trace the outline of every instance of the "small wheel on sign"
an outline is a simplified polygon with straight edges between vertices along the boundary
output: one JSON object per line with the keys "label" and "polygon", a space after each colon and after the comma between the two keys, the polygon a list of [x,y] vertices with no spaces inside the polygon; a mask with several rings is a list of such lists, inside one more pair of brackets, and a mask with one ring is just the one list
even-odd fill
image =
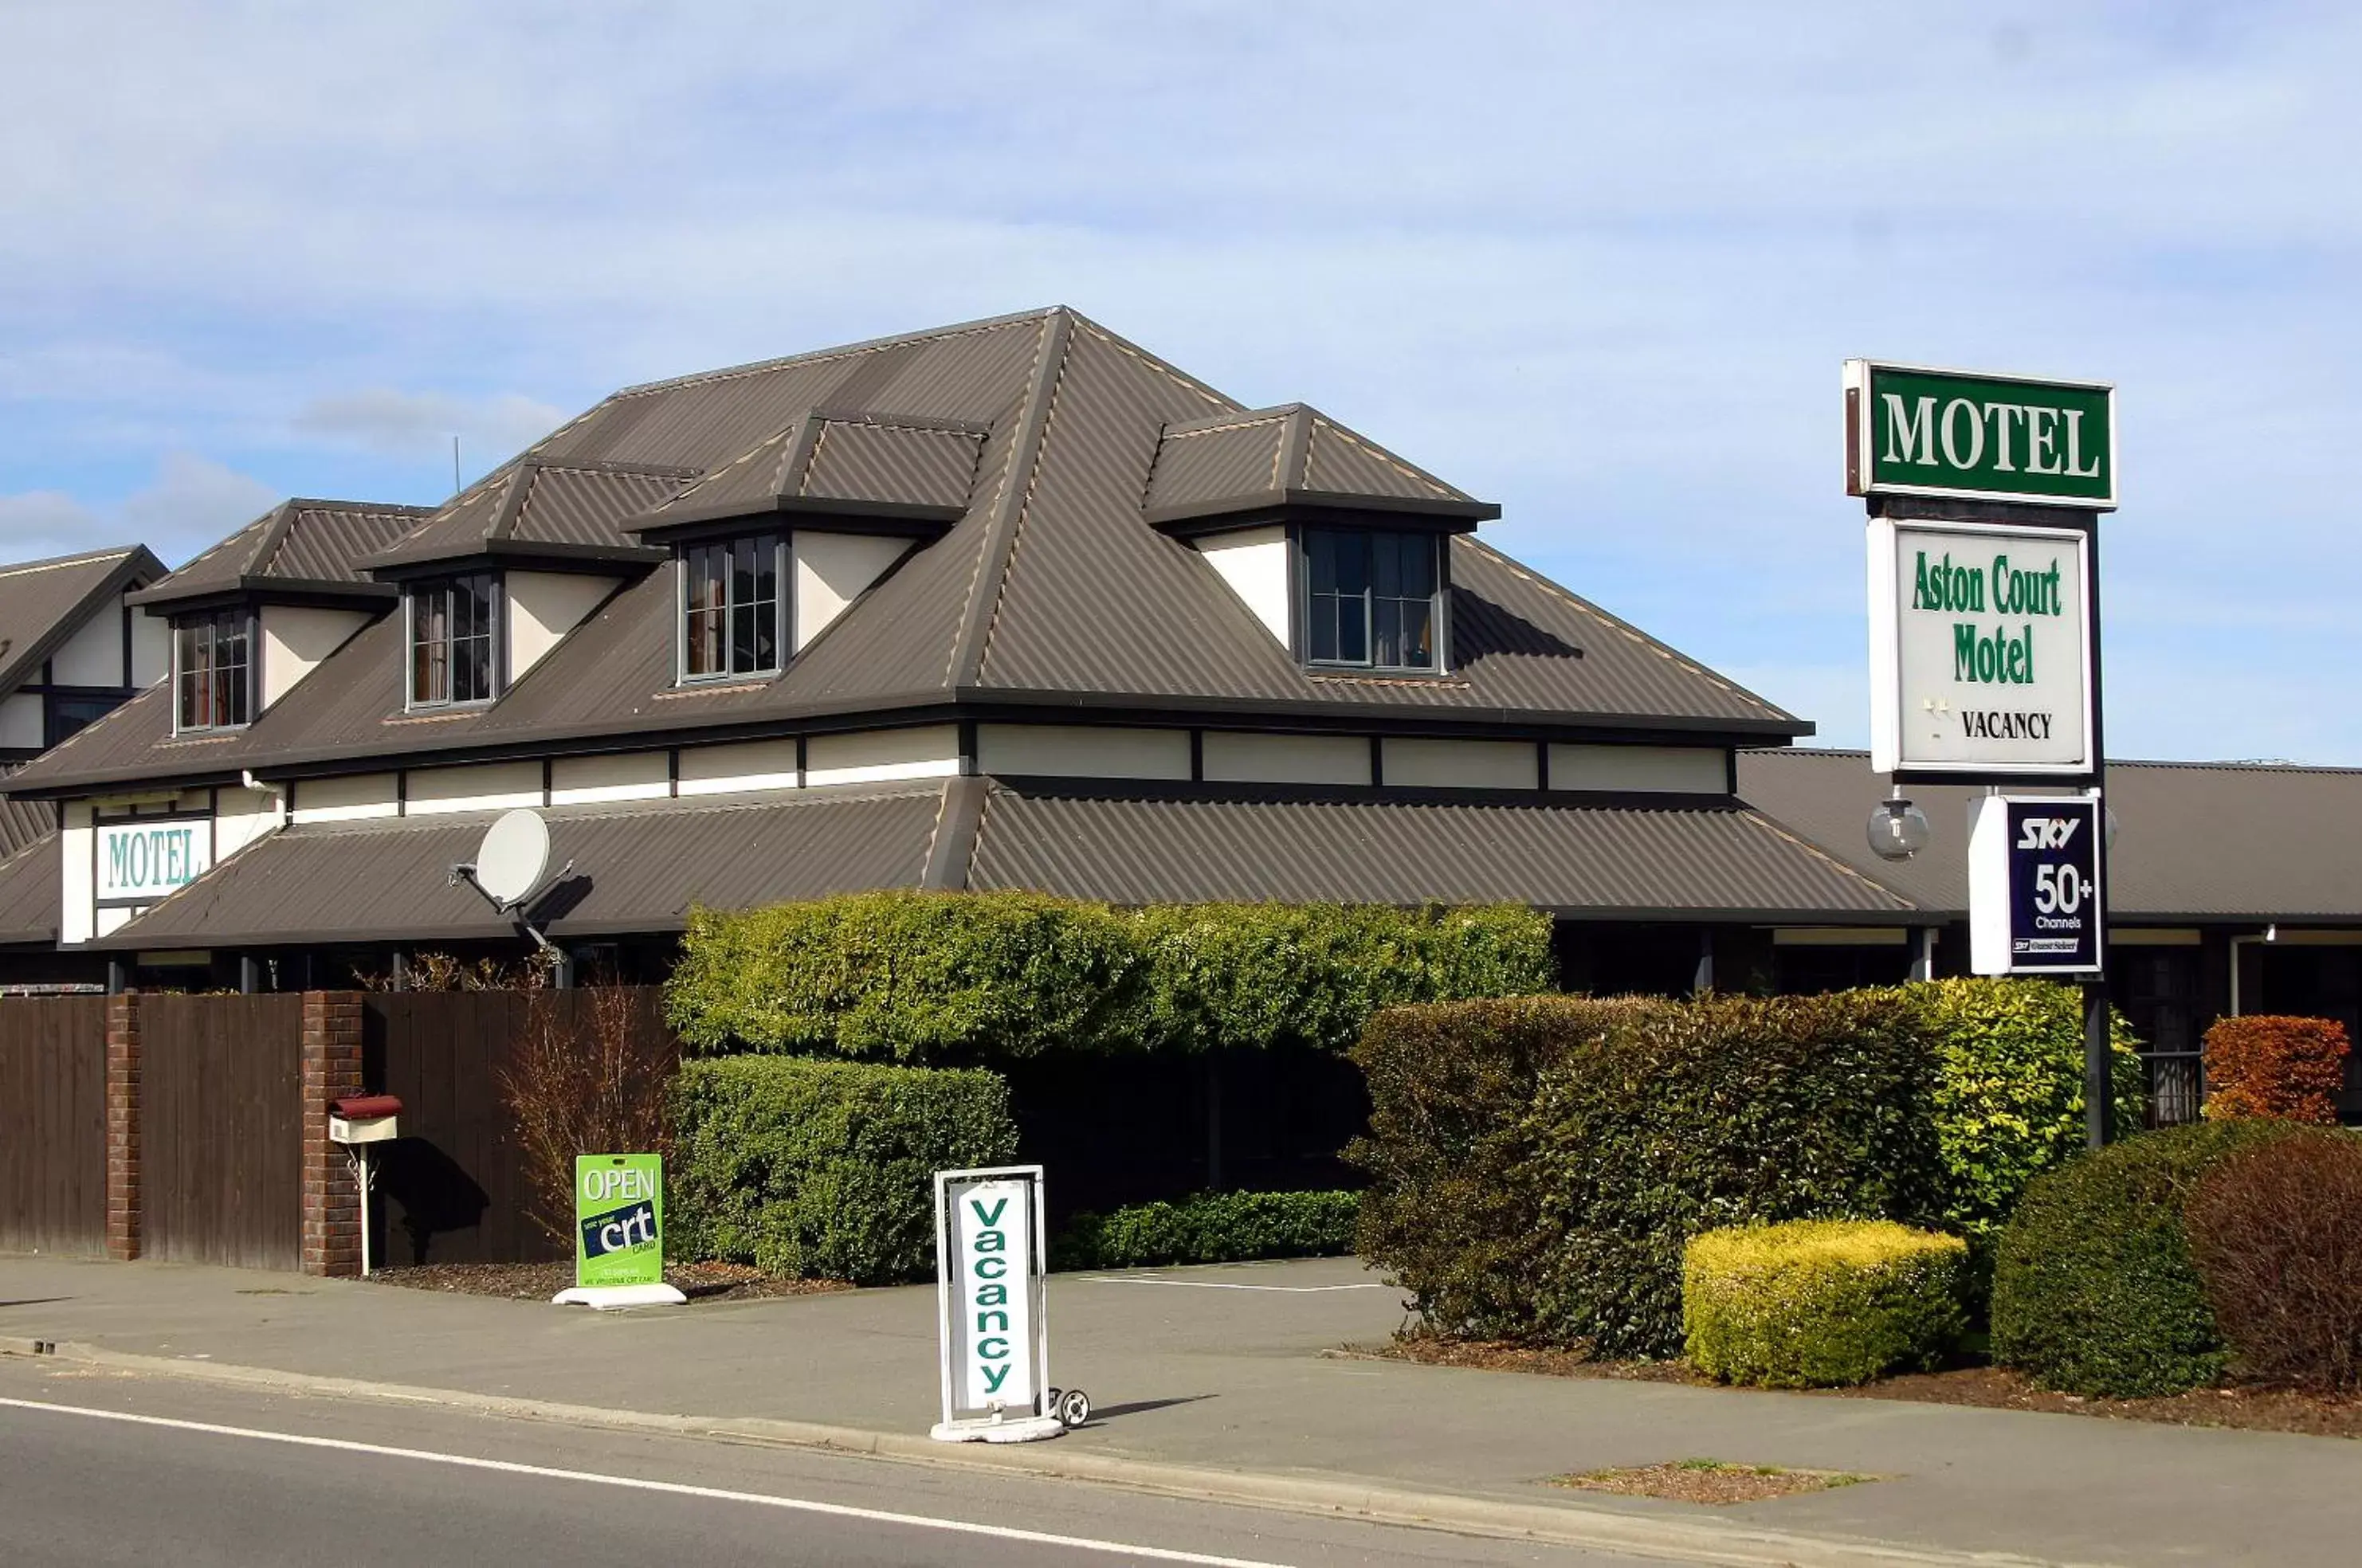
{"label": "small wheel on sign", "polygon": [[1065,1390],[1062,1396],[1054,1400],[1054,1410],[1062,1424],[1069,1429],[1081,1427],[1088,1421],[1091,1412],[1091,1405],[1087,1393],[1078,1388]]}

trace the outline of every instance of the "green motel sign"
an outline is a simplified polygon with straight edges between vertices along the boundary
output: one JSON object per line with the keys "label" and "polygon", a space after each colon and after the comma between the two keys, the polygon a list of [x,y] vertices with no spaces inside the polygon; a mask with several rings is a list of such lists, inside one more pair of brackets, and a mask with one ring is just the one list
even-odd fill
{"label": "green motel sign", "polygon": [[2047,381],[1851,359],[1845,366],[1849,494],[1929,496],[2111,510],[2117,505],[2113,388],[2107,384]]}

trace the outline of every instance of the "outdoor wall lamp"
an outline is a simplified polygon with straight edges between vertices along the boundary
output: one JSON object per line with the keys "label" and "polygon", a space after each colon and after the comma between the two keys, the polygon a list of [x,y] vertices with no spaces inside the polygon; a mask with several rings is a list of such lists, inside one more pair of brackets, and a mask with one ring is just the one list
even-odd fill
{"label": "outdoor wall lamp", "polygon": [[1926,813],[1900,793],[1899,786],[1892,798],[1873,808],[1867,825],[1867,835],[1871,849],[1881,858],[1893,863],[1908,860],[1929,843],[1933,832]]}

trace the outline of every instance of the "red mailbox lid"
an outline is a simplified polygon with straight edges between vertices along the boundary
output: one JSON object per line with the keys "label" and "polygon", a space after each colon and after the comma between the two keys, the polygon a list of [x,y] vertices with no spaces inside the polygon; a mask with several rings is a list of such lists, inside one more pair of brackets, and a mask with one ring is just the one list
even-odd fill
{"label": "red mailbox lid", "polygon": [[399,1098],[388,1095],[341,1097],[331,1101],[331,1109],[334,1114],[349,1121],[398,1115],[403,1106]]}

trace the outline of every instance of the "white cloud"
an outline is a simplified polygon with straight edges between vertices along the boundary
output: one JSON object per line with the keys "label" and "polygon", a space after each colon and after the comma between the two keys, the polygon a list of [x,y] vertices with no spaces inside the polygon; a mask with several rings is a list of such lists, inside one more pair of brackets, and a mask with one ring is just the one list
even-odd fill
{"label": "white cloud", "polygon": [[501,460],[548,433],[568,417],[563,410],[519,394],[504,393],[478,403],[437,393],[403,392],[386,387],[316,398],[300,408],[291,423],[297,431],[394,456],[447,453],[453,436],[460,436],[465,453],[479,459]]}
{"label": "white cloud", "polygon": [[261,513],[281,499],[268,485],[202,457],[178,451],[164,455],[149,482],[109,506],[92,506],[57,491],[31,491],[0,496],[0,541],[16,559],[70,553],[115,545],[145,543],[169,564],[177,564]]}

